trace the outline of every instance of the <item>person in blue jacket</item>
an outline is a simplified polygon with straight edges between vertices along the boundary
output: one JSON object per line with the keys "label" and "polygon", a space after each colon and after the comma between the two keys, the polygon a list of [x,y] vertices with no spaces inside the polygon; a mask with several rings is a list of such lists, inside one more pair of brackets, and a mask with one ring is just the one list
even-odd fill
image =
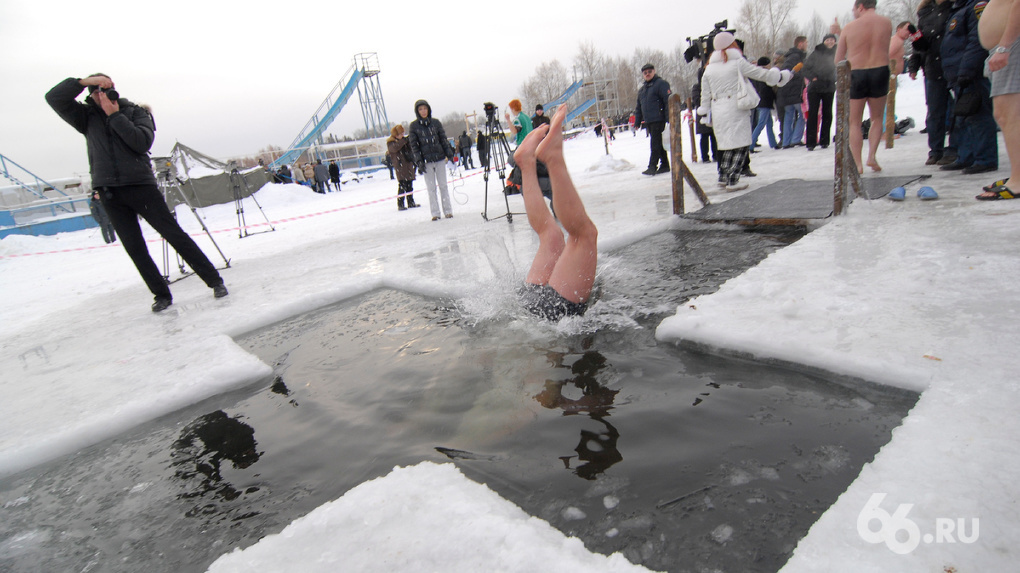
{"label": "person in blue jacket", "polygon": [[991,81],[984,76],[984,63],[989,53],[981,46],[978,34],[978,23],[986,2],[975,0],[956,0],[942,40],[941,53],[944,76],[954,95],[956,102],[954,110],[954,131],[957,147],[957,158],[955,162],[941,166],[940,170],[959,171],[965,174],[975,174],[998,170],[998,148],[991,96]]}

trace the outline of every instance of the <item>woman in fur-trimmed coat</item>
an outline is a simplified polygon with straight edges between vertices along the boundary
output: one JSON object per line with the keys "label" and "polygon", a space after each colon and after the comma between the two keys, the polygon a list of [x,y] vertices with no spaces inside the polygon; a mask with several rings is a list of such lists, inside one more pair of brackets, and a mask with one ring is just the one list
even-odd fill
{"label": "woman in fur-trimmed coat", "polygon": [[746,163],[751,143],[752,129],[750,118],[751,110],[737,108],[737,101],[742,73],[748,90],[755,92],[748,79],[761,81],[771,86],[783,86],[793,77],[791,72],[775,68],[769,69],[758,67],[745,59],[732,34],[723,31],[714,38],[714,49],[702,79],[701,105],[698,109],[699,116],[703,116],[702,122],[713,127],[719,154],[718,168],[720,185],[731,191],[744,189],[748,186],[739,182],[741,171]]}
{"label": "woman in fur-trimmed coat", "polygon": [[[413,182],[415,178],[415,168],[411,151],[407,139],[404,135],[404,129],[402,125],[395,125],[391,130],[391,135],[387,140],[388,154],[398,182],[398,196],[397,200],[398,210],[417,207],[412,195],[413,187]],[[408,204],[405,208],[405,196]]]}

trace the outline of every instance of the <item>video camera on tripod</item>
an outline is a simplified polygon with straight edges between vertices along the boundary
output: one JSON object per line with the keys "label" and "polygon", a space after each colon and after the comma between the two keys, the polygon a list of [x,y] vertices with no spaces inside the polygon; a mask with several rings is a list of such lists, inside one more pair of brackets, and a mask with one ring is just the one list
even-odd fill
{"label": "video camera on tripod", "polygon": [[498,107],[491,102],[484,102],[483,107],[486,117],[486,128],[495,128],[496,130],[500,130],[499,121],[497,117]]}
{"label": "video camera on tripod", "polygon": [[[711,54],[714,50],[713,45],[713,41],[716,35],[722,32],[736,33],[736,29],[728,29],[728,19],[714,24],[714,28],[709,34],[696,38],[686,37],[689,46],[684,53],[685,62],[689,63],[695,59],[705,61]],[[739,46],[743,49],[743,41],[737,40]]]}

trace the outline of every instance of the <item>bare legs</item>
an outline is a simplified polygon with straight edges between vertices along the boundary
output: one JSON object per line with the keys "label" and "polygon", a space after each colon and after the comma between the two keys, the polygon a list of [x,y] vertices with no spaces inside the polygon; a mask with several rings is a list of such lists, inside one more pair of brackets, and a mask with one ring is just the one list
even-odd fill
{"label": "bare legs", "polygon": [[[567,170],[562,153],[562,126],[566,113],[566,106],[560,106],[554,114],[550,125],[544,125],[529,134],[515,152],[514,158],[522,173],[522,192],[529,222],[539,237],[540,245],[526,279],[529,284],[548,285],[568,301],[585,303],[589,298],[594,280],[597,257],[597,229],[588,216]],[[539,187],[536,168],[536,158],[547,165],[553,190],[553,206],[567,234],[566,240],[546,204]]]}
{"label": "bare legs", "polygon": [[862,126],[864,109],[868,106],[871,122],[869,133],[869,153],[867,164],[872,170],[878,172],[882,170],[876,159],[877,151],[882,138],[883,130],[883,118],[885,109],[886,98],[850,99],[850,118],[849,135],[851,151],[859,173],[863,173],[864,164],[862,160],[863,140]]}
{"label": "bare legs", "polygon": [[[1007,186],[1012,183],[1020,182],[1020,92],[996,96],[993,101],[994,113],[995,118],[1001,130],[1011,168],[1010,176],[1006,181]],[[993,195],[990,193],[982,193],[983,196]]]}
{"label": "bare legs", "polygon": [[877,151],[881,142],[884,131],[884,123],[885,107],[887,96],[879,98],[868,98],[867,102],[871,121],[869,132],[869,154],[867,165],[874,171],[879,172],[882,170],[876,159]]}

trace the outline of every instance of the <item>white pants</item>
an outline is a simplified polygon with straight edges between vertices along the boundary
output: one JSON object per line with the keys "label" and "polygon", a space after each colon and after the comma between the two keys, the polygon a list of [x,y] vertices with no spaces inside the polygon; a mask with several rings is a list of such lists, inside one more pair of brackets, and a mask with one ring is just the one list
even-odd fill
{"label": "white pants", "polygon": [[443,212],[447,215],[452,215],[452,208],[448,192],[445,161],[432,162],[426,163],[426,167],[424,177],[428,192],[432,217],[438,217],[441,215],[439,202],[437,196],[437,184],[441,196]]}

